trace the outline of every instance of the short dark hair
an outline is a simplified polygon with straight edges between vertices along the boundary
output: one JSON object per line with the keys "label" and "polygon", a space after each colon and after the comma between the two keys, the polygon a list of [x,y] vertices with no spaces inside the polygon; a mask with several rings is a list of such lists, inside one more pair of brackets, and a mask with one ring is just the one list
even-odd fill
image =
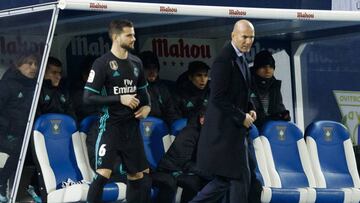
{"label": "short dark hair", "polygon": [[48,58],[47,67],[50,65],[57,66],[58,67],[62,67],[62,64],[60,60],[54,57],[51,56]]}
{"label": "short dark hair", "polygon": [[154,52],[150,51],[143,51],[145,52],[141,52],[139,56],[142,61],[144,69],[146,69],[150,66],[148,65],[154,64],[159,71],[160,67],[159,61],[157,56]]}
{"label": "short dark hair", "polygon": [[124,27],[134,27],[132,22],[128,20],[112,20],[109,25],[108,31],[109,37],[112,41],[112,35],[115,34],[120,34],[123,30]]}
{"label": "short dark hair", "polygon": [[208,72],[208,71],[210,68],[207,64],[201,61],[193,61],[189,63],[188,68],[188,75],[190,76],[198,72],[199,72],[203,71]]}
{"label": "short dark hair", "polygon": [[37,64],[38,60],[38,57],[34,54],[24,53],[22,53],[18,55],[16,60],[15,63],[16,68],[20,67],[20,66],[29,62],[29,60],[32,60],[36,62]]}

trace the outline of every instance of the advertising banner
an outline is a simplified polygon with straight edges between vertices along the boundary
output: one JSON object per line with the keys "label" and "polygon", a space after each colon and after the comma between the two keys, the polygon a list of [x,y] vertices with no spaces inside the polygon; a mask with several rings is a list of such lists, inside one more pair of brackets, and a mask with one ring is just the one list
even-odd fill
{"label": "advertising banner", "polygon": [[43,36],[30,36],[10,35],[0,35],[0,77],[1,79],[3,73],[9,68],[14,65],[14,62],[19,55],[19,54],[24,53],[30,53],[35,55],[39,57],[42,55],[45,45],[44,38]]}
{"label": "advertising banner", "polygon": [[215,40],[209,39],[202,39],[180,38],[148,38],[141,49],[141,51],[151,51],[157,54],[160,64],[160,75],[162,79],[165,79],[175,81],[179,75],[186,71],[189,62],[198,60],[204,62],[210,66],[212,65],[212,60],[216,57],[217,53],[217,49],[215,47]]}
{"label": "advertising banner", "polygon": [[360,92],[358,91],[348,91],[334,90],[333,92],[335,97],[342,116],[342,121],[345,126],[347,126],[350,133],[351,139],[354,145],[357,145],[359,141],[359,128],[358,130],[360,123]]}
{"label": "advertising banner", "polygon": [[360,11],[360,0],[332,0],[332,10],[336,10],[353,11]]}

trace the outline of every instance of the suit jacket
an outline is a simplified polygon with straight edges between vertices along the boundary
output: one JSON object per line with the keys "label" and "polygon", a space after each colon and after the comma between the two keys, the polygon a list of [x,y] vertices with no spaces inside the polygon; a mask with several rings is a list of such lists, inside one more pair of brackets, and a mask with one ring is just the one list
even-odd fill
{"label": "suit jacket", "polygon": [[[211,70],[211,86],[210,97],[207,110],[205,116],[205,123],[199,141],[197,155],[198,165],[199,169],[217,175],[235,179],[240,179],[244,173],[249,173],[247,139],[247,130],[243,124],[246,113],[253,108],[249,98],[251,81],[245,79],[245,74],[241,68],[241,64],[231,43],[228,43],[223,49],[213,63]],[[247,74],[250,76],[248,67],[246,67]]]}

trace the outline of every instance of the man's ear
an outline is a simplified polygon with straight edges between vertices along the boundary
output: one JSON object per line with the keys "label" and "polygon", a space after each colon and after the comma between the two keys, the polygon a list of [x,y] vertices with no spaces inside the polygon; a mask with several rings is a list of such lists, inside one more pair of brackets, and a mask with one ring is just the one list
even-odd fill
{"label": "man's ear", "polygon": [[235,39],[234,38],[235,33],[233,32],[231,32],[231,39]]}
{"label": "man's ear", "polygon": [[111,40],[114,41],[115,41],[117,36],[118,35],[114,33],[113,35],[112,33]]}

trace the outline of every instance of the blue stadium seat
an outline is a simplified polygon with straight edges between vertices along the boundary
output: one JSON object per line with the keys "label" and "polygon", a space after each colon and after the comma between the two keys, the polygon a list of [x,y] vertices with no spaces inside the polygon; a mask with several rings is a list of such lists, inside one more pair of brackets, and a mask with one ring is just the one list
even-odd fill
{"label": "blue stadium seat", "polygon": [[[43,178],[47,195],[47,202],[72,202],[85,201],[89,187],[89,184],[92,180],[93,174],[89,169],[89,164],[85,158],[86,152],[82,143],[81,137],[77,129],[76,123],[70,116],[59,114],[46,114],[39,117],[36,121],[34,127],[34,132],[33,136],[34,142],[35,152]],[[113,190],[111,195],[120,197],[121,192],[115,192]],[[121,187],[121,191],[125,191],[125,189]]]}
{"label": "blue stadium seat", "polygon": [[255,125],[252,125],[251,129],[249,132],[250,141],[253,143],[249,146],[250,152],[250,154],[257,163],[256,168],[256,175],[257,179],[261,182],[263,186],[267,187],[271,187],[271,183],[269,175],[267,170],[266,161],[265,155],[262,143],[260,137],[259,132]]}
{"label": "blue stadium seat", "polygon": [[1,152],[0,153],[0,169],[3,168],[7,160],[7,159],[9,156],[7,153]]}
{"label": "blue stadium seat", "polygon": [[168,135],[168,139],[164,139],[164,143],[165,153],[170,147],[170,146],[175,139],[178,134],[187,124],[187,119],[185,118],[181,118],[176,120],[171,124],[170,130],[170,134]]}
{"label": "blue stadium seat", "polygon": [[349,136],[348,130],[342,124],[332,121],[318,121],[309,125],[306,129],[305,136],[315,176],[317,187],[322,188],[326,188],[334,190],[339,189],[345,193],[344,202],[360,202],[360,180],[356,164],[352,143]]}
{"label": "blue stadium seat", "polygon": [[249,133],[250,140],[253,144],[249,146],[250,154],[256,162],[256,178],[261,182],[263,186],[263,190],[261,196],[261,201],[264,202],[270,202],[271,200],[271,190],[270,188],[271,184],[269,175],[267,169],[265,156],[263,146],[260,139],[259,132],[255,125],[252,125],[251,129]]}
{"label": "blue stadium seat", "polygon": [[[0,152],[0,171],[2,170],[9,156],[8,154],[4,152]],[[9,184],[9,181],[7,181],[8,183],[6,184]],[[5,192],[8,192],[8,188],[7,191]]]}
{"label": "blue stadium seat", "polygon": [[267,167],[271,182],[272,195],[273,195],[271,202],[315,202],[316,196],[316,191],[312,187],[317,186],[311,169],[310,160],[302,133],[296,125],[290,122],[278,121],[270,121],[265,124],[261,132],[261,141],[264,147]]}
{"label": "blue stadium seat", "polygon": [[82,132],[86,134],[89,132],[91,126],[96,125],[96,122],[100,121],[99,120],[99,116],[95,115],[91,115],[86,117],[80,122],[79,131],[80,132]]}
{"label": "blue stadium seat", "polygon": [[58,114],[46,114],[39,117],[36,121],[34,127],[34,143],[36,156],[39,164],[44,181],[47,194],[47,202],[69,202],[82,201],[86,200],[87,191],[89,187],[86,181],[90,181],[90,175],[82,172],[79,167],[85,167],[84,163],[81,163],[81,158],[76,156],[75,150],[82,150],[82,147],[79,141],[79,136],[75,121],[69,116]]}
{"label": "blue stadium seat", "polygon": [[171,130],[170,134],[174,136],[176,136],[187,124],[187,120],[186,118],[182,118],[180,119],[179,119],[173,122],[171,126]]}
{"label": "blue stadium seat", "polygon": [[263,186],[263,190],[261,196],[261,202],[266,203],[271,202],[275,203],[276,202],[280,203],[285,202],[299,202],[301,193],[304,193],[304,189],[300,190],[296,188],[280,188],[272,187],[271,181],[267,167],[266,158],[263,145],[257,129],[254,125],[252,127],[249,134],[253,145],[253,148],[250,147],[250,152],[253,157],[255,157],[257,163],[256,172],[257,179],[261,182]]}
{"label": "blue stadium seat", "polygon": [[158,163],[164,154],[165,152],[164,143],[164,139],[166,139],[168,134],[168,129],[166,123],[162,120],[161,119],[149,116],[150,117],[145,118],[140,121],[140,131],[143,138],[144,145],[146,156],[149,162],[151,168],[154,169],[156,168]]}
{"label": "blue stadium seat", "polygon": [[[84,158],[86,163],[86,167],[89,173],[94,177],[95,173],[92,169],[90,165],[87,150],[86,140],[91,126],[95,125],[99,121],[99,117],[95,115],[93,115],[85,118],[81,121],[80,126],[80,132],[81,141],[84,153]],[[124,200],[126,195],[126,184],[119,182],[111,182],[107,184],[106,184],[103,191],[103,196],[102,198],[104,202],[109,201]]]}

